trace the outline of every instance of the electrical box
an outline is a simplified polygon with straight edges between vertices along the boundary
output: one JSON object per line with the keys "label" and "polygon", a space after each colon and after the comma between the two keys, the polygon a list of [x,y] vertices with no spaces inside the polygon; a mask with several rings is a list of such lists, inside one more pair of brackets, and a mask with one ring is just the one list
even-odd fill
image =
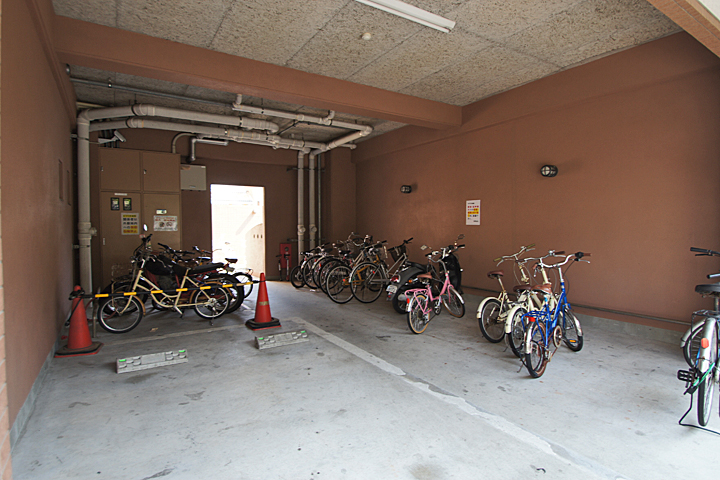
{"label": "electrical box", "polygon": [[181,179],[181,190],[193,190],[204,191],[207,189],[206,184],[206,167],[203,165],[181,165],[180,175]]}

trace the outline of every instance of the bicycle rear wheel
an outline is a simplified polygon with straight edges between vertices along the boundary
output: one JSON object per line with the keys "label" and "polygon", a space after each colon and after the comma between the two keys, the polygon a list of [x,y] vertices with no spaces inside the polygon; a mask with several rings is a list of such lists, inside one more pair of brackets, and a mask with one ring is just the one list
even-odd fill
{"label": "bicycle rear wheel", "polygon": [[111,333],[117,334],[129,332],[139,324],[143,317],[144,310],[140,300],[134,296],[128,296],[103,299],[98,306],[96,317],[102,328]]}
{"label": "bicycle rear wheel", "polygon": [[708,359],[702,363],[709,365],[704,370],[700,370],[701,380],[698,386],[698,406],[697,410],[698,422],[701,426],[706,426],[709,422],[713,399],[716,388],[716,376],[715,374],[717,358],[717,323],[713,321],[703,329],[702,338],[708,340]]}
{"label": "bicycle rear wheel", "polygon": [[504,309],[508,308],[495,298],[485,300],[479,312],[478,321],[481,332],[486,339],[492,343],[497,343],[501,341],[504,335],[505,324]]}
{"label": "bicycle rear wheel", "polygon": [[697,324],[691,331],[686,341],[683,345],[683,353],[685,360],[690,367],[694,366],[697,360],[697,355],[700,345],[704,323],[704,322]]}
{"label": "bicycle rear wheel", "polygon": [[537,318],[536,322],[530,324],[526,332],[524,362],[529,374],[534,378],[538,378],[544,374],[547,364],[545,341],[545,328],[543,323],[538,323],[542,320]]}
{"label": "bicycle rear wheel", "polygon": [[237,286],[234,284],[243,283],[243,281],[230,274],[220,274],[209,277],[209,278],[224,285],[233,285],[228,287],[223,287],[227,292],[229,296],[229,302],[226,311],[223,313],[230,313],[238,309],[242,304],[244,300],[244,290],[242,285]]}
{"label": "bicycle rear wheel", "polygon": [[202,318],[210,320],[214,319],[225,313],[229,304],[229,300],[230,296],[226,290],[218,284],[212,284],[210,289],[194,291],[191,297],[191,302],[196,313]]}
{"label": "bicycle rear wheel", "polygon": [[351,286],[353,294],[357,300],[363,303],[371,303],[377,300],[383,291],[382,285],[385,285],[383,272],[381,267],[372,262],[363,262],[354,268],[351,277]]}
{"label": "bicycle rear wheel", "polygon": [[424,332],[429,322],[429,315],[430,309],[428,305],[428,296],[424,293],[416,293],[410,296],[410,301],[408,302],[407,317],[408,325],[411,331],[416,334],[420,334]]}
{"label": "bicycle rear wheel", "polygon": [[244,293],[243,298],[244,299],[248,298],[252,291],[254,286],[253,281],[252,275],[248,273],[236,273],[232,275],[237,278],[237,283],[245,283],[242,285]]}
{"label": "bicycle rear wheel", "polygon": [[341,264],[334,267],[327,275],[325,289],[329,297],[335,302],[341,304],[349,302],[353,297],[353,293],[350,284],[350,277],[352,269],[349,266]]}
{"label": "bicycle rear wheel", "polygon": [[563,341],[572,351],[577,352],[581,350],[583,346],[583,339],[582,330],[578,321],[571,309],[570,305],[566,305],[564,310],[563,319]]}
{"label": "bicycle rear wheel", "polygon": [[443,304],[449,313],[453,316],[459,318],[463,317],[465,313],[465,306],[462,298],[452,285],[449,285],[448,289],[445,295],[443,296],[442,301]]}

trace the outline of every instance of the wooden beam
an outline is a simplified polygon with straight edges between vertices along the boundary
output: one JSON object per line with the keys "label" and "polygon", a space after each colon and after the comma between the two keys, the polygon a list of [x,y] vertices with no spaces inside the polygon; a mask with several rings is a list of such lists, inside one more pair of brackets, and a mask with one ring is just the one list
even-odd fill
{"label": "wooden beam", "polygon": [[649,0],[649,2],[664,14],[696,39],[716,55],[720,57],[720,21],[697,0]]}
{"label": "wooden beam", "polygon": [[296,104],[438,129],[460,126],[462,119],[462,107],[437,102],[275,65],[104,26],[58,16],[55,27],[57,56],[65,63],[229,92],[254,96]]}

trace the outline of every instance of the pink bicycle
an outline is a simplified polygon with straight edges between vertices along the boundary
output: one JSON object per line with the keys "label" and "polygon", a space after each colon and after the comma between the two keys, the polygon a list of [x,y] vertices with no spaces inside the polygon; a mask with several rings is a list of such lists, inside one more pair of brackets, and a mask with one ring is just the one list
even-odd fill
{"label": "pink bicycle", "polygon": [[[436,297],[433,292],[438,292],[437,285],[440,281],[434,278],[430,273],[420,274],[417,278],[424,284],[424,288],[411,289],[406,291],[408,307],[407,312],[408,325],[413,333],[420,334],[424,332],[431,319],[440,314],[443,304],[451,315],[459,318],[465,315],[465,307],[463,298],[455,289],[449,280],[449,274],[441,256],[436,260],[432,259],[443,252],[434,251],[426,255],[429,261],[438,264],[437,271],[445,276],[444,281],[440,290]],[[422,246],[423,251],[428,246]]]}

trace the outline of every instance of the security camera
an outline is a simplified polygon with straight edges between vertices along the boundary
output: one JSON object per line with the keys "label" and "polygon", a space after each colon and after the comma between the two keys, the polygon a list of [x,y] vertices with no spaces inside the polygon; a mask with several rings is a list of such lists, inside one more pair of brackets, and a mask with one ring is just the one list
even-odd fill
{"label": "security camera", "polygon": [[119,131],[115,130],[114,133],[114,137],[118,140],[122,142],[126,142],[126,139]]}

